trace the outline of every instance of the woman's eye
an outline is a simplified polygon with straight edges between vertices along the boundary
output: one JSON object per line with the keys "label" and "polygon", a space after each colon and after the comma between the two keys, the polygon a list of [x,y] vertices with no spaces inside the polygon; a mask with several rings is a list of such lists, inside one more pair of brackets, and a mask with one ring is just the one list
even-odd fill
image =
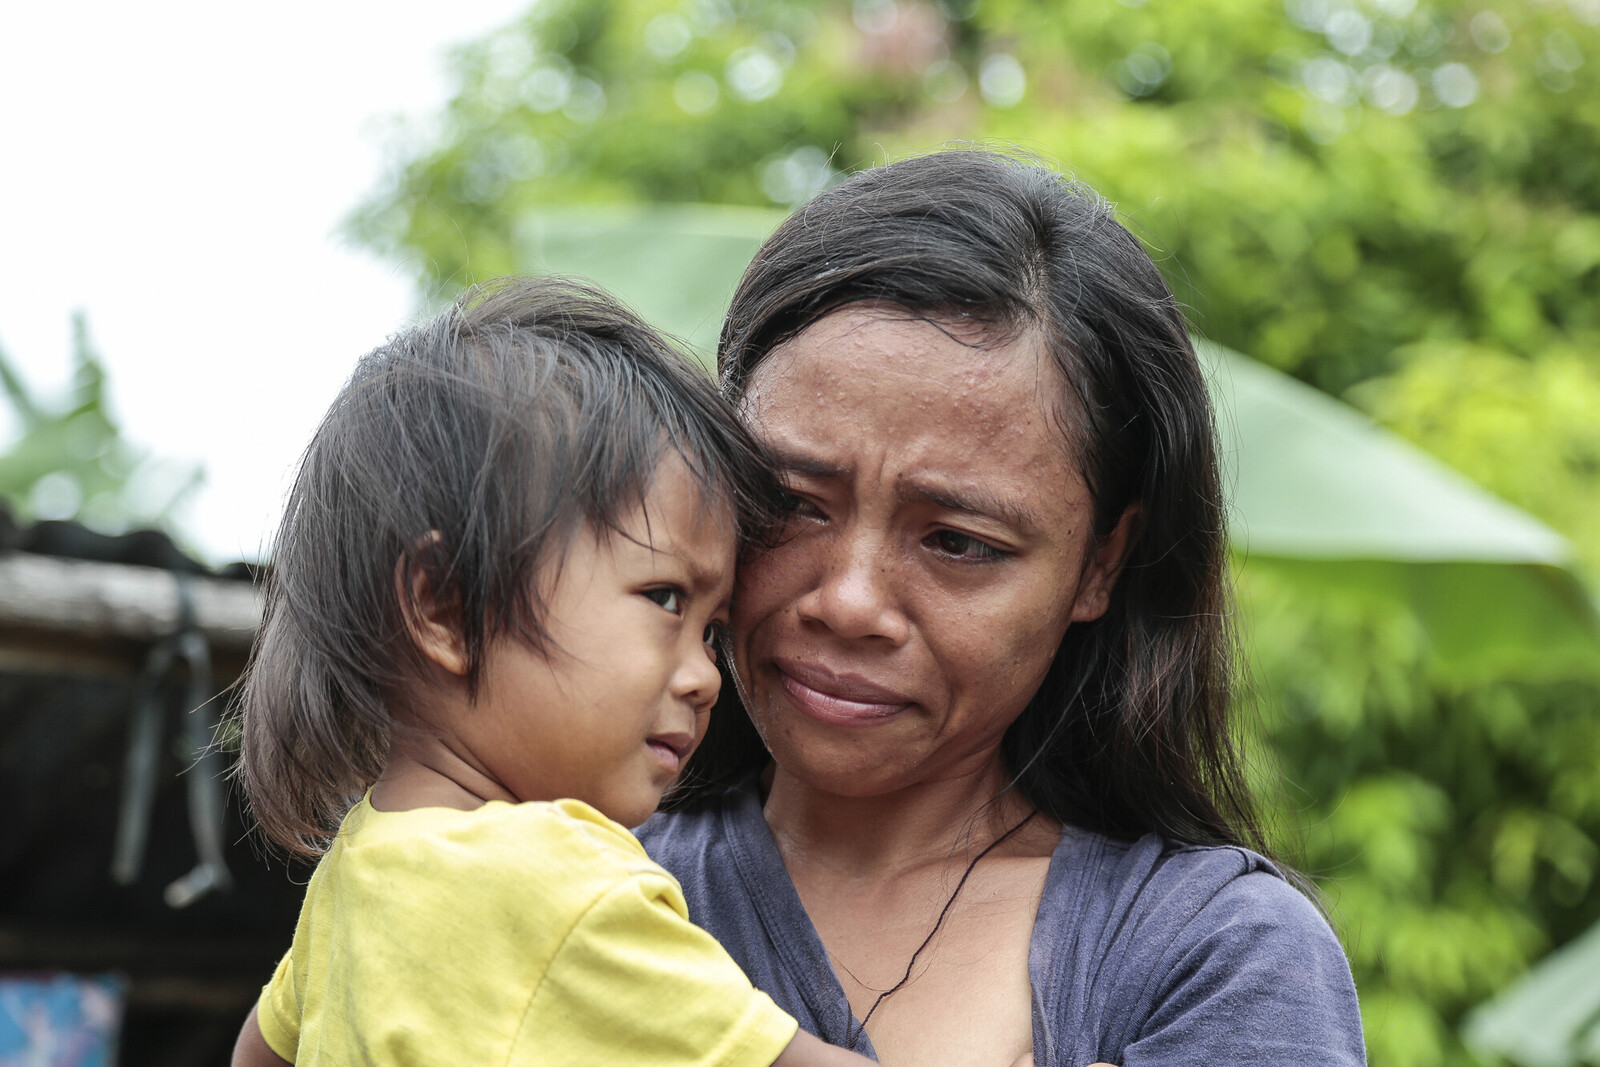
{"label": "woman's eye", "polygon": [[959,559],[978,562],[991,561],[1004,558],[1006,553],[983,541],[969,535],[952,530],[942,530],[933,534],[930,539],[934,546],[945,555]]}
{"label": "woman's eye", "polygon": [[664,587],[646,591],[644,595],[665,610],[673,614],[680,614],[682,610],[682,591],[672,587]]}
{"label": "woman's eye", "polygon": [[815,505],[805,498],[794,493],[781,491],[778,498],[778,507],[783,516],[792,517],[815,518],[820,516],[821,512]]}

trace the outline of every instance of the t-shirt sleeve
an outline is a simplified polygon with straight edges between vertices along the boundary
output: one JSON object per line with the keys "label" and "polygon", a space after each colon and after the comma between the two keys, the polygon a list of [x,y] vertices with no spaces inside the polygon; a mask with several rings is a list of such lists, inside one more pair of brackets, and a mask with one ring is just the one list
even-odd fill
{"label": "t-shirt sleeve", "polygon": [[1227,882],[1174,939],[1156,971],[1153,1010],[1120,1061],[1127,1067],[1204,1067],[1250,1063],[1294,1064],[1298,1067],[1356,1067],[1365,1063],[1361,1023],[1354,985],[1343,949],[1321,914],[1295,888],[1271,874],[1258,870]]}
{"label": "t-shirt sleeve", "polygon": [[272,977],[263,989],[257,1004],[257,1023],[268,1046],[280,1057],[291,1062],[295,1061],[299,1036],[300,1012],[294,979],[293,954],[291,949],[280,961]]}
{"label": "t-shirt sleeve", "polygon": [[532,995],[517,1034],[510,1064],[615,1062],[650,1067],[658,1064],[768,1067],[797,1033],[797,1022],[757,989],[716,941],[681,915],[676,884],[663,873],[643,873],[623,881],[598,899],[575,924]]}

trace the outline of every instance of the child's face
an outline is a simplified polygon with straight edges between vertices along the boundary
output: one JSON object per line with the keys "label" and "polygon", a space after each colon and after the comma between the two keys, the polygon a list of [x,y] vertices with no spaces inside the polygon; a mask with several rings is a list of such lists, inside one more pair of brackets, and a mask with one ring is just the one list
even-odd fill
{"label": "child's face", "polygon": [[488,648],[478,700],[453,727],[458,741],[471,745],[474,757],[520,801],[578,798],[630,828],[646,820],[701,738],[720,687],[713,637],[726,622],[737,552],[733,516],[726,507],[707,508],[683,460],[670,451],[660,464],[644,504],[621,525],[628,535],[579,533],[546,600],[553,647],[547,658],[512,635],[500,638]]}

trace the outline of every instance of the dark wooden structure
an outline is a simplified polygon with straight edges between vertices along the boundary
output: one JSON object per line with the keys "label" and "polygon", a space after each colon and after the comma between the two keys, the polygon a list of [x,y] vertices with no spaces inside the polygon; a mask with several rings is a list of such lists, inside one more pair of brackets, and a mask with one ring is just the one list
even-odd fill
{"label": "dark wooden structure", "polygon": [[107,539],[61,523],[19,529],[0,519],[0,971],[116,972],[128,982],[119,1062],[126,1067],[210,1067],[226,1063],[238,1025],[290,939],[307,870],[266,862],[245,824],[236,792],[223,776],[232,753],[203,745],[245,661],[259,617],[259,594],[246,567],[215,575],[182,556],[159,534]]}

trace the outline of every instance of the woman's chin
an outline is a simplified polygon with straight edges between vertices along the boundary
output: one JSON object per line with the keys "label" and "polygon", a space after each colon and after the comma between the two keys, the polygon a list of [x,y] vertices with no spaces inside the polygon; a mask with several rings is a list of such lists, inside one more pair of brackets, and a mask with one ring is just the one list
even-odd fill
{"label": "woman's chin", "polygon": [[760,730],[779,773],[826,794],[857,798],[882,795],[914,783],[915,769],[906,759],[910,745],[900,742],[880,743],[874,732],[847,726],[834,726],[812,719],[793,717],[782,723],[764,723]]}
{"label": "woman's chin", "polygon": [[856,765],[840,762],[823,762],[813,757],[802,761],[786,761],[774,755],[778,775],[787,777],[808,790],[830,797],[858,800],[886,796],[912,784],[899,775],[885,773],[881,765],[869,765],[860,761]]}

